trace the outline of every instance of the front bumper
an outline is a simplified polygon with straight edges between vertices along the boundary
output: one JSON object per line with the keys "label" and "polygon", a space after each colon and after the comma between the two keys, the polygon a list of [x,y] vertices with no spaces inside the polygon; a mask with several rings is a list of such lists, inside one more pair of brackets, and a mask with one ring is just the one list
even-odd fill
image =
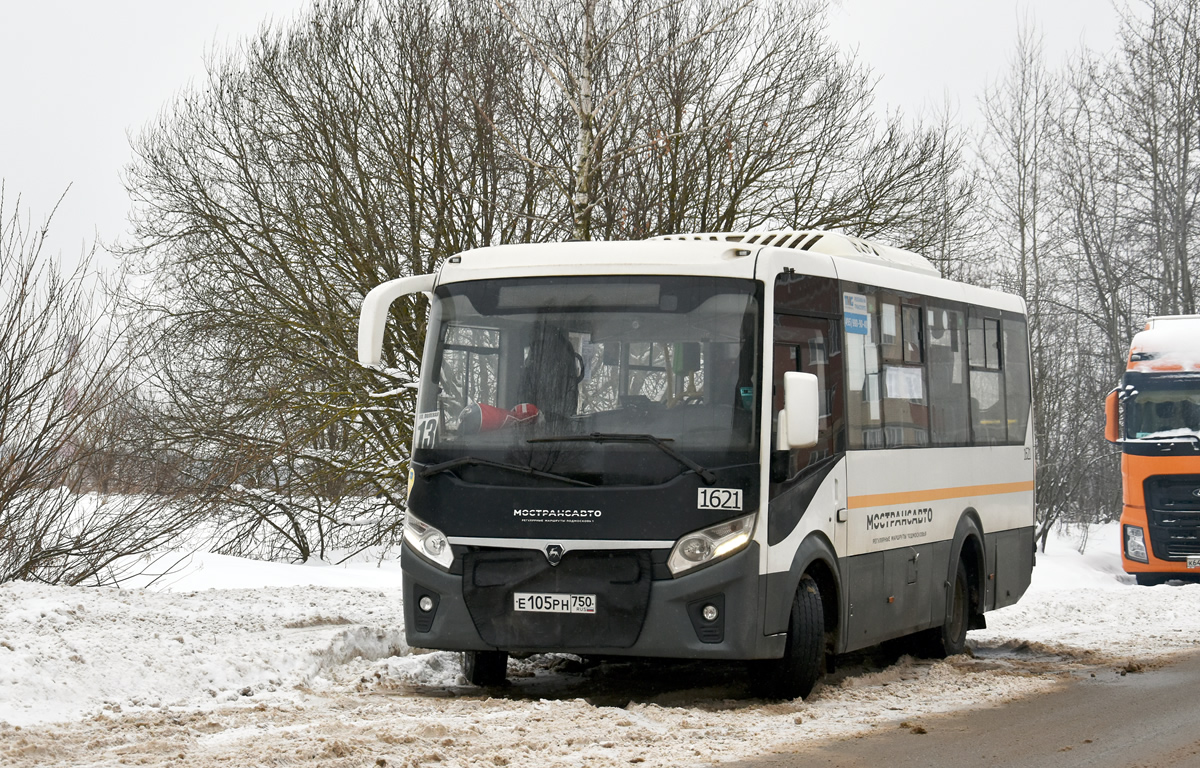
{"label": "front bumper", "polygon": [[[649,580],[644,611],[621,610],[621,622],[640,622],[640,627],[629,627],[621,640],[597,645],[594,637],[616,638],[614,632],[579,632],[588,620],[605,621],[605,587],[594,588],[598,603],[596,616],[565,614],[525,614],[512,611],[513,592],[526,590],[518,584],[502,587],[503,594],[494,604],[507,606],[490,614],[479,609],[478,600],[464,597],[464,576],[439,570],[405,545],[402,550],[404,609],[407,642],[414,647],[445,650],[502,650],[514,653],[560,652],[577,654],[680,658],[748,659],[781,657],[784,649],[785,635],[762,635],[762,579],[758,576],[759,549],[753,541],[742,551],[713,565],[675,579]],[[718,608],[719,618],[715,621],[704,620],[701,609],[710,603]],[[556,632],[558,616],[564,624],[572,622],[574,628]],[[421,611],[422,598],[434,606],[432,611]],[[508,550],[525,556],[527,550]],[[545,629],[533,632],[523,630],[531,627]],[[610,599],[607,611],[615,611]]]}

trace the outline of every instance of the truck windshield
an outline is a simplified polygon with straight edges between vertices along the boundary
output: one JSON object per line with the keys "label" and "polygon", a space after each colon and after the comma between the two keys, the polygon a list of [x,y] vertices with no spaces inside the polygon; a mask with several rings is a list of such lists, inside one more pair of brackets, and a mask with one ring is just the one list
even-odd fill
{"label": "truck windshield", "polygon": [[446,461],[462,454],[550,467],[532,457],[549,452],[625,452],[651,464],[661,462],[661,452],[639,440],[545,440],[592,434],[653,436],[681,453],[738,453],[743,461],[755,445],[754,421],[758,400],[756,357],[759,305],[753,281],[689,276],[527,278],[457,283],[438,288],[432,310],[416,424],[417,461]]}
{"label": "truck windshield", "polygon": [[1127,438],[1149,440],[1200,436],[1200,374],[1152,374],[1126,375],[1123,397],[1125,404],[1125,429]]}

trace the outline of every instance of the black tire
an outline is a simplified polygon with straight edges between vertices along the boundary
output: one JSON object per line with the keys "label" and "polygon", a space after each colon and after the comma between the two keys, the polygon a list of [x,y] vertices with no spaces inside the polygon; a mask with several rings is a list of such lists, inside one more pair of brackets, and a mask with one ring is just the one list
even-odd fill
{"label": "black tire", "polygon": [[785,699],[807,698],[825,671],[826,656],[823,601],[815,580],[806,574],[801,580],[792,605],[784,655],[781,659],[755,663],[751,680],[754,694],[764,698]]}
{"label": "black tire", "polygon": [[463,656],[463,669],[465,678],[473,685],[484,687],[498,686],[506,681],[508,654],[503,651],[464,651]]}
{"label": "black tire", "polygon": [[958,563],[953,584],[949,593],[946,617],[943,626],[933,628],[922,633],[920,645],[925,656],[932,658],[943,658],[962,653],[965,648],[966,635],[971,615],[971,592],[968,574],[965,563],[960,559]]}
{"label": "black tire", "polygon": [[1137,573],[1135,576],[1136,583],[1141,586],[1154,586],[1163,584],[1167,581],[1167,577],[1162,574],[1150,573]]}

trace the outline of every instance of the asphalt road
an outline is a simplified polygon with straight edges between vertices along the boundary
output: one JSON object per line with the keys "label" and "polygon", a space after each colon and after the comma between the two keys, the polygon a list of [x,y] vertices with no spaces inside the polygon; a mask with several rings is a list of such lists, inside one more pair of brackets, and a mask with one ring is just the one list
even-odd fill
{"label": "asphalt road", "polygon": [[720,768],[926,768],[933,766],[1008,768],[1195,768],[1200,767],[1200,654],[1188,654],[1156,669],[1122,675],[1110,668],[1095,671],[1096,677],[1086,677],[1048,694],[1017,700],[999,708],[967,711],[883,726],[865,736],[817,745],[798,745],[795,752],[773,754],[734,763],[723,763]]}

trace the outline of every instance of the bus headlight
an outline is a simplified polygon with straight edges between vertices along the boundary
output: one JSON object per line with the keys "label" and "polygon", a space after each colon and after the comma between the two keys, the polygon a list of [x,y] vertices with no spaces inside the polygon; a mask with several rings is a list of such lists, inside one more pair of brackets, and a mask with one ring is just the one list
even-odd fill
{"label": "bus headlight", "polygon": [[444,534],[439,530],[415,517],[409,512],[405,517],[403,532],[404,538],[414,550],[430,561],[449,569],[453,563],[453,554],[450,546]]}
{"label": "bus headlight", "polygon": [[690,533],[678,540],[673,548],[668,561],[668,568],[675,577],[697,567],[719,560],[744,548],[752,536],[756,514],[752,514]]}
{"label": "bus headlight", "polygon": [[1124,546],[1126,557],[1132,560],[1144,563],[1148,563],[1148,557],[1143,530],[1140,526],[1124,525]]}

